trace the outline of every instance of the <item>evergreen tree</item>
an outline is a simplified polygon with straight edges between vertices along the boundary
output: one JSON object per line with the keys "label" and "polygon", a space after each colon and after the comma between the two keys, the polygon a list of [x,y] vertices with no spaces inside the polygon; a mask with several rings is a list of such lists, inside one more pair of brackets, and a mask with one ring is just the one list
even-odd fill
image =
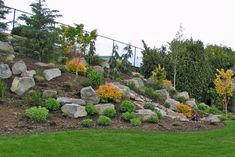
{"label": "evergreen tree", "polygon": [[6,35],[2,32],[5,31],[7,28],[7,22],[3,22],[1,21],[6,19],[5,15],[9,13],[9,10],[4,7],[4,1],[2,0],[0,0],[0,41],[5,41],[6,39]]}

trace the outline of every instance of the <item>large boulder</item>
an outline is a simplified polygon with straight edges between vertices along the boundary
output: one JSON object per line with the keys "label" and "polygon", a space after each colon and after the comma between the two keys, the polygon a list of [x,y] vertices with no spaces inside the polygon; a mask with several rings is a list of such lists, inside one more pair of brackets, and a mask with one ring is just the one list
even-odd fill
{"label": "large boulder", "polygon": [[165,89],[159,89],[161,90],[156,90],[155,92],[156,94],[159,98],[161,100],[164,102],[166,102],[164,101],[170,98],[170,96],[167,90]]}
{"label": "large boulder", "polygon": [[215,115],[211,114],[207,117],[205,117],[200,120],[204,121],[211,122],[213,123],[217,123],[220,122],[220,118],[219,120],[218,115]]}
{"label": "large boulder", "polygon": [[98,114],[102,114],[105,109],[110,108],[115,109],[115,108],[114,104],[110,103],[105,103],[107,104],[99,104],[95,105],[96,111],[97,109]]}
{"label": "large boulder", "polygon": [[57,77],[61,76],[61,72],[60,69],[56,68],[52,68],[54,69],[48,69],[43,71],[44,76],[47,81],[49,81]]}
{"label": "large boulder", "polygon": [[144,83],[142,79],[137,77],[127,80],[126,81],[126,82],[130,82],[134,83],[135,87],[138,88],[144,87]]}
{"label": "large boulder", "polygon": [[13,63],[14,59],[15,59],[15,55],[11,54],[10,54],[6,57],[5,62],[9,63]]}
{"label": "large boulder", "polygon": [[66,104],[64,105],[63,105],[61,109],[64,114],[70,117],[74,118],[83,117],[87,116],[87,113],[85,109],[85,106],[83,106],[76,104]]}
{"label": "large boulder", "polygon": [[14,53],[14,51],[13,46],[8,43],[9,42],[4,42],[0,41],[0,51],[2,51],[10,53]]}
{"label": "large boulder", "polygon": [[142,121],[146,121],[153,115],[155,115],[155,112],[151,111],[153,110],[147,109],[140,109],[135,112],[137,112],[136,115],[141,118]]}
{"label": "large boulder", "polygon": [[15,75],[21,74],[22,73],[26,71],[27,71],[27,67],[24,61],[22,60],[18,61],[12,66],[12,73]]}
{"label": "large boulder", "polygon": [[186,101],[186,104],[192,107],[196,105],[196,103],[195,99],[193,100],[194,99]]}
{"label": "large boulder", "polygon": [[188,92],[184,91],[185,92],[181,92],[177,94],[176,98],[181,98],[182,97],[186,100],[190,99],[189,98],[189,96]]}
{"label": "large boulder", "polygon": [[7,79],[11,77],[12,76],[12,72],[8,65],[6,64],[0,64],[0,78],[3,79]]}
{"label": "large boulder", "polygon": [[126,86],[121,84],[118,82],[115,82],[111,83],[111,85],[121,90],[125,97],[130,98],[130,91],[131,91],[129,87]]}
{"label": "large boulder", "polygon": [[97,95],[94,89],[90,86],[89,87],[85,87],[81,89],[81,98],[88,103],[89,102],[94,104],[98,104],[100,100],[99,96]]}
{"label": "large boulder", "polygon": [[57,91],[53,90],[44,90],[42,96],[42,98],[51,98],[49,97],[56,98],[57,96]]}
{"label": "large boulder", "polygon": [[181,103],[173,99],[170,98],[166,100],[165,103],[165,104],[168,103],[170,107],[170,109],[175,110],[176,110],[176,105]]}
{"label": "large boulder", "polygon": [[71,98],[65,97],[58,97],[57,100],[61,105],[70,104],[87,105],[86,104],[86,102],[84,100],[80,99]]}
{"label": "large boulder", "polygon": [[53,63],[48,63],[38,62],[34,64],[41,67],[51,68],[54,68],[55,66],[55,64]]}
{"label": "large boulder", "polygon": [[33,77],[36,73],[36,71],[34,70],[30,70],[28,71],[29,70],[26,71],[21,73],[21,76],[24,77]]}
{"label": "large boulder", "polygon": [[13,92],[20,96],[24,94],[27,90],[35,86],[35,82],[33,78],[29,77],[15,77],[12,83],[11,90]]}
{"label": "large boulder", "polygon": [[181,113],[175,112],[170,109],[167,109],[166,112],[166,116],[171,118],[174,119],[179,119],[181,121],[190,121],[185,117],[187,116],[185,116]]}

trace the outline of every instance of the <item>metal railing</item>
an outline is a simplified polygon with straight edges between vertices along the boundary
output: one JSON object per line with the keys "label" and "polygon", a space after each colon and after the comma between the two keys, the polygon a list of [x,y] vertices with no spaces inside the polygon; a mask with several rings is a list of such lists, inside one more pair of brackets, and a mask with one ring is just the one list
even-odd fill
{"label": "metal railing", "polygon": [[[101,56],[111,56],[114,47],[116,44],[119,48],[118,51],[119,55],[122,55],[124,53],[123,48],[129,45],[130,45],[133,52],[133,55],[130,61],[134,67],[139,67],[142,61],[142,55],[141,51],[143,51],[143,49],[139,47],[115,39],[101,35],[98,34],[98,36],[96,42],[96,53]],[[21,21],[17,18],[21,15],[23,14],[30,15],[34,15],[32,14],[27,12],[14,8],[7,6],[4,7],[10,10],[10,12],[7,16],[7,20],[10,21],[10,25],[11,25],[10,29],[7,31],[10,31],[20,24],[23,24],[23,21]],[[56,21],[55,26],[60,25],[58,26],[64,25],[68,25]]]}

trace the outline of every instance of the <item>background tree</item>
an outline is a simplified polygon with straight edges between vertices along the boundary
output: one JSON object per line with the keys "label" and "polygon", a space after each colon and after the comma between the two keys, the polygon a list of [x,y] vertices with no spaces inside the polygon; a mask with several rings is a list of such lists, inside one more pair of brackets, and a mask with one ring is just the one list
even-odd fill
{"label": "background tree", "polygon": [[225,71],[224,69],[218,70],[217,68],[217,72],[216,77],[214,81],[215,87],[218,94],[223,97],[223,109],[227,116],[227,110],[229,99],[233,94],[233,90],[234,86],[232,79],[233,74],[234,75],[232,70],[229,70],[231,69]]}
{"label": "background tree", "polygon": [[6,19],[5,15],[9,13],[9,10],[4,7],[4,1],[2,0],[0,0],[0,41],[6,41],[6,36],[3,32],[7,29],[7,24],[9,23],[5,22],[1,22]]}

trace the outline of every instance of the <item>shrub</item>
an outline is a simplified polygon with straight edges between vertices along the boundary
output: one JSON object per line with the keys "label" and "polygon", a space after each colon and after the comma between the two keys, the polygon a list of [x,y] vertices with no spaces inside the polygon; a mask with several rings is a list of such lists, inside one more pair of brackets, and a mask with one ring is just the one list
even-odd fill
{"label": "shrub", "polygon": [[66,92],[70,91],[72,86],[72,82],[69,81],[65,81],[63,84],[64,91],[66,91]]}
{"label": "shrub", "polygon": [[48,110],[53,111],[58,110],[60,107],[60,105],[58,101],[54,98],[48,98],[46,101],[45,106]]}
{"label": "shrub", "polygon": [[173,89],[172,88],[169,92],[169,95],[172,97],[177,94],[177,90]]}
{"label": "shrub", "polygon": [[37,70],[35,75],[34,76],[35,80],[39,82],[41,82],[45,80],[44,76],[43,71],[39,70]]}
{"label": "shrub", "polygon": [[197,103],[197,108],[202,111],[208,111],[209,110],[209,106],[204,103],[199,103],[198,105]]}
{"label": "shrub", "polygon": [[212,105],[209,109],[208,112],[212,114],[220,113],[220,111],[216,106]]}
{"label": "shrub", "polygon": [[133,126],[137,126],[141,125],[141,121],[140,118],[134,118],[130,120],[131,125]]}
{"label": "shrub", "polygon": [[126,100],[125,100],[121,103],[120,108],[121,112],[134,112],[135,110],[135,105],[132,101]]}
{"label": "shrub", "polygon": [[156,110],[154,108],[154,104],[150,102],[146,102],[144,105],[144,109],[149,109],[153,111]]}
{"label": "shrub", "polygon": [[91,127],[93,124],[93,120],[91,119],[84,119],[83,121],[82,119],[81,125],[84,127]]}
{"label": "shrub", "polygon": [[147,121],[151,123],[158,123],[159,121],[159,117],[156,113],[155,115],[153,115],[150,117],[149,117]]}
{"label": "shrub", "polygon": [[186,103],[187,99],[184,97],[179,97],[175,100],[178,101],[181,103]]}
{"label": "shrub", "polygon": [[146,95],[151,98],[154,98],[155,96],[155,90],[153,88],[149,87],[145,87],[144,90],[145,95]]}
{"label": "shrub", "polygon": [[126,83],[126,87],[127,86],[132,90],[136,89],[135,88],[135,83],[131,81],[127,81]]}
{"label": "shrub", "polygon": [[155,112],[159,119],[160,120],[162,116],[162,114],[159,110],[155,110]]}
{"label": "shrub", "polygon": [[80,59],[79,58],[75,58],[71,60],[66,62],[66,68],[68,71],[69,72],[79,74],[85,74],[87,70],[86,65],[82,63]]}
{"label": "shrub", "polygon": [[104,116],[100,116],[97,120],[98,125],[105,126],[107,126],[111,124],[111,119],[108,117]]}
{"label": "shrub", "polygon": [[87,74],[90,83],[91,85],[96,87],[101,85],[103,83],[104,79],[103,73],[95,71],[96,70],[91,70],[88,72],[88,76]]}
{"label": "shrub", "polygon": [[182,113],[187,117],[191,117],[192,113],[192,107],[189,106],[185,104],[181,103],[176,105],[177,110],[180,110],[178,111]]}
{"label": "shrub", "polygon": [[4,98],[6,96],[7,88],[7,84],[2,80],[0,80],[0,100]]}
{"label": "shrub", "polygon": [[164,105],[164,107],[169,108],[171,107],[171,104],[167,102],[165,102]]}
{"label": "shrub", "polygon": [[85,108],[86,112],[90,115],[94,115],[98,112],[97,111],[95,107],[92,103],[88,103]]}
{"label": "shrub", "polygon": [[167,79],[163,80],[163,83],[169,86],[172,86],[172,81],[170,80],[165,80]]}
{"label": "shrub", "polygon": [[30,95],[32,99],[32,103],[37,106],[40,106],[42,101],[42,92],[38,90],[32,90],[34,91],[30,92]]}
{"label": "shrub", "polygon": [[166,77],[166,72],[164,68],[161,68],[161,67],[159,64],[152,73],[151,77],[153,80],[154,85],[156,89],[161,89],[163,86],[163,81]]}
{"label": "shrub", "polygon": [[102,65],[102,64],[104,61],[100,56],[96,55],[91,56],[87,55],[86,54],[85,58],[88,64],[91,65]]}
{"label": "shrub", "polygon": [[126,121],[130,121],[130,119],[136,118],[136,114],[133,112],[126,112],[122,114],[122,119]]}
{"label": "shrub", "polygon": [[101,102],[120,102],[123,94],[118,88],[114,87],[113,86],[109,84],[104,84],[106,85],[100,86],[98,90],[96,90],[96,93],[100,96]]}
{"label": "shrub", "polygon": [[115,117],[116,113],[116,110],[113,108],[109,108],[105,109],[102,113],[102,115],[103,115],[107,117],[111,118]]}
{"label": "shrub", "polygon": [[48,117],[48,113],[49,111],[44,107],[32,107],[28,109],[26,109],[25,115],[29,118],[35,122],[41,122],[46,121],[47,117]]}

